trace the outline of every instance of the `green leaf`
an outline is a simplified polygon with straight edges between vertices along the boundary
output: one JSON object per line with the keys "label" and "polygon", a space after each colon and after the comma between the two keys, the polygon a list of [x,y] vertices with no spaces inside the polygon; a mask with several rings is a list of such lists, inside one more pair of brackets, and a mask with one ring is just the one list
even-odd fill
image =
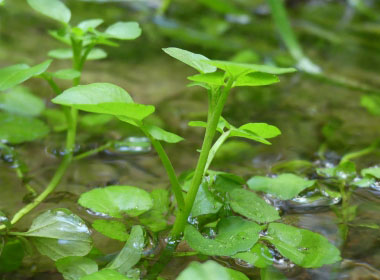
{"label": "green leaf", "polygon": [[133,226],[128,240],[124,247],[116,257],[107,267],[107,268],[116,270],[122,274],[126,274],[134,265],[138,263],[141,257],[144,245],[144,235],[142,227],[137,225],[138,226]]}
{"label": "green leaf", "polygon": [[251,131],[236,128],[232,128],[232,130],[230,136],[231,137],[237,137],[249,139],[254,141],[268,145],[271,145],[271,143],[263,138],[261,137],[260,137],[254,133],[250,132]]}
{"label": "green leaf", "polygon": [[333,177],[344,181],[353,179],[356,175],[356,167],[354,163],[349,161],[341,162],[338,166],[326,168],[317,168],[316,171],[318,175],[328,178]]}
{"label": "green leaf", "polygon": [[[231,127],[231,125],[222,117],[220,117],[217,127],[217,131],[221,133],[223,133],[223,132],[225,128],[230,129]],[[202,121],[190,121],[188,124],[189,126],[194,127],[201,127],[205,128],[207,127],[207,123]]]}
{"label": "green leaf", "polygon": [[[17,239],[9,239],[3,248],[0,247],[0,273],[5,273],[15,271],[19,269],[22,263],[25,254],[24,251],[21,241]],[[3,240],[0,239],[0,244]]]}
{"label": "green leaf", "polygon": [[88,258],[76,256],[70,256],[68,257],[62,258],[56,261],[56,266],[58,270],[63,276],[65,280],[78,280],[82,277],[86,275],[94,273],[98,271],[98,267],[97,263],[93,260]]}
{"label": "green leaf", "polygon": [[49,210],[35,218],[29,230],[24,233],[16,233],[19,235],[29,237],[40,253],[49,257],[54,260],[69,256],[83,256],[88,254],[92,246],[91,233],[81,218],[66,209],[55,209],[53,210]]}
{"label": "green leaf", "polygon": [[239,252],[248,250],[259,240],[259,233],[261,229],[259,225],[255,223],[235,216],[222,219],[218,224],[217,232],[219,232],[214,239],[206,238],[192,226],[189,225],[185,227],[184,238],[190,247],[199,252],[206,255],[217,256],[232,256]]}
{"label": "green leaf", "polygon": [[326,264],[331,264],[341,260],[339,250],[329,242],[326,238],[321,235],[308,230],[302,229],[287,225],[278,223],[271,223],[268,228],[268,235],[266,238],[269,242],[273,244],[282,255],[298,265],[307,268],[313,268],[320,267]]}
{"label": "green leaf", "polygon": [[362,176],[375,177],[376,179],[380,179],[380,167],[372,167],[370,168],[366,168],[361,170],[361,174]]}
{"label": "green leaf", "polygon": [[254,193],[244,189],[234,189],[230,194],[230,200],[231,208],[236,212],[248,218],[260,223],[265,223],[274,221],[280,219],[280,217],[276,209],[267,203],[261,198]]}
{"label": "green leaf", "polygon": [[173,133],[166,131],[163,129],[157,126],[148,124],[144,124],[144,127],[149,133],[152,137],[158,140],[163,141],[170,143],[176,143],[181,141],[184,140],[183,138]]}
{"label": "green leaf", "polygon": [[108,123],[114,118],[112,115],[102,114],[86,114],[80,118],[80,123],[85,126],[89,127],[93,127],[100,126],[104,125]]}
{"label": "green leaf", "polygon": [[192,209],[191,214],[194,217],[201,216],[199,215],[213,214],[218,212],[222,206],[222,203],[218,202],[208,188],[208,184],[205,180],[201,185],[196,196]]}
{"label": "green leaf", "polygon": [[121,40],[132,40],[138,38],[141,34],[141,29],[138,23],[136,22],[118,22],[106,28],[105,34],[112,38],[118,39]]}
{"label": "green leaf", "polygon": [[59,21],[63,23],[69,23],[69,22],[71,18],[71,13],[70,11],[61,1],[57,0],[27,0],[28,4],[35,10],[40,13],[55,20]]}
{"label": "green leaf", "polygon": [[78,28],[82,29],[85,32],[96,28],[104,22],[104,20],[102,19],[89,19],[91,20],[86,20],[81,22],[78,24]]}
{"label": "green leaf", "polygon": [[92,83],[94,84],[76,86],[65,91],[61,94],[53,99],[52,102],[57,104],[69,106],[88,112],[123,116],[140,121],[154,112],[154,106],[138,104],[134,103],[130,95],[123,89],[115,85],[107,83]]}
{"label": "green leaf", "polygon": [[52,76],[59,79],[70,80],[80,77],[81,73],[79,71],[72,69],[62,69],[52,74]]}
{"label": "green leaf", "polygon": [[[48,52],[48,56],[53,58],[63,60],[68,59],[72,59],[73,57],[73,53],[72,49],[56,49]],[[95,60],[102,59],[107,57],[107,53],[103,50],[99,48],[93,48],[88,55],[86,59],[89,60]]]}
{"label": "green leaf", "polygon": [[280,82],[279,78],[276,75],[259,72],[255,72],[257,73],[250,73],[246,75],[243,76],[239,76],[233,84],[233,87],[254,86],[262,86],[269,85]]}
{"label": "green leaf", "polygon": [[306,189],[311,187],[315,184],[315,180],[309,180],[293,174],[285,173],[273,178],[266,177],[262,176],[255,176],[248,180],[247,185],[248,183],[249,188],[256,191],[260,191],[274,195],[279,198],[285,200],[291,199],[297,196],[301,192]]}
{"label": "green leaf", "polygon": [[231,257],[242,260],[253,266],[261,268],[264,268],[272,265],[273,261],[273,257],[268,248],[268,247],[261,243],[256,243],[249,251],[245,252],[238,253]]}
{"label": "green leaf", "polygon": [[52,60],[47,60],[42,63],[35,66],[31,67],[25,64],[19,64],[7,67],[0,69],[0,91],[3,91],[22,83],[32,77],[37,76],[41,74],[46,71],[51,64]]}
{"label": "green leaf", "polygon": [[287,279],[279,270],[272,266],[270,266],[266,268],[262,268],[260,271],[260,274],[261,280],[287,280]]}
{"label": "green leaf", "polygon": [[370,113],[376,116],[380,115],[380,96],[376,95],[363,95],[361,98],[361,105],[367,109],[369,113]]}
{"label": "green leaf", "polygon": [[24,142],[33,141],[44,137],[48,134],[49,128],[41,121],[37,119],[3,113],[0,112],[0,140],[5,141],[12,144],[19,144]]}
{"label": "green leaf", "polygon": [[215,72],[217,68],[205,62],[210,60],[206,57],[202,55],[193,53],[182,49],[170,47],[171,48],[164,48],[163,51],[174,58],[196,69],[197,70],[201,73],[208,73]]}
{"label": "green leaf", "polygon": [[26,116],[36,116],[40,115],[45,108],[44,102],[39,98],[33,95],[27,88],[19,86],[20,87],[16,87],[5,93],[0,93],[0,109],[14,114]]}
{"label": "green leaf", "polygon": [[273,138],[281,134],[281,132],[277,127],[263,123],[248,123],[239,127],[239,130],[243,130],[247,132],[255,134],[260,137],[263,138],[267,139],[269,138]]}
{"label": "green leaf", "polygon": [[124,242],[128,240],[129,236],[126,225],[123,223],[119,221],[111,220],[95,220],[92,225],[92,226],[95,230],[108,237]]}
{"label": "green leaf", "polygon": [[211,60],[203,60],[203,62],[216,67],[227,72],[231,76],[235,78],[235,79],[242,75],[246,75],[253,72],[260,72],[270,74],[281,74],[294,72],[297,70],[293,68],[280,68],[272,66],[264,65],[250,64],[231,62],[227,61]]}
{"label": "green leaf", "polygon": [[152,200],[148,192],[139,188],[131,186],[111,186],[107,187],[94,189],[81,195],[78,202],[82,206],[97,212],[103,213],[116,218],[122,218],[124,213],[130,216],[137,216],[147,211],[152,208],[153,204]]}
{"label": "green leaf", "polygon": [[221,72],[213,72],[209,73],[199,74],[188,77],[189,80],[200,83],[204,83],[215,86],[221,86],[225,85],[225,74]]}
{"label": "green leaf", "polygon": [[208,172],[211,176],[215,176],[215,182],[214,186],[217,191],[221,193],[230,193],[234,190],[237,189],[241,189],[245,183],[244,179],[236,175],[228,173],[220,172],[216,172],[208,170]]}
{"label": "green leaf", "polygon": [[248,280],[248,278],[242,273],[235,270],[224,267],[216,262],[210,260],[204,263],[193,262],[184,270],[180,273],[176,280],[234,280]]}
{"label": "green leaf", "polygon": [[132,280],[132,279],[125,276],[114,270],[110,269],[105,269],[101,270],[92,274],[84,276],[85,277],[80,278],[80,280]]}

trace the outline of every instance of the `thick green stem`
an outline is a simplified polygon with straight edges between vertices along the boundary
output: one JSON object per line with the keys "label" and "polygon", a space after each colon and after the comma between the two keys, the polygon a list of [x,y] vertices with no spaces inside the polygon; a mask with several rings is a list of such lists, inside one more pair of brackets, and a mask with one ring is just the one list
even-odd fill
{"label": "thick green stem", "polygon": [[220,118],[229,93],[233,83],[233,79],[231,77],[223,90],[220,96],[212,114],[211,118],[208,122],[206,130],[205,137],[203,142],[201,151],[196,168],[190,187],[185,199],[185,211],[179,212],[174,224],[171,234],[170,238],[174,240],[178,239],[182,234],[193,206],[199,187],[201,183],[209,154],[215,134],[218,123]]}
{"label": "thick green stem", "polygon": [[172,188],[172,190],[175,196],[178,206],[180,212],[184,211],[185,205],[182,190],[177,178],[176,174],[171,162],[161,144],[158,140],[154,139],[148,131],[142,126],[141,127],[140,127],[144,133],[145,133],[150,140],[158,155],[168,175]]}

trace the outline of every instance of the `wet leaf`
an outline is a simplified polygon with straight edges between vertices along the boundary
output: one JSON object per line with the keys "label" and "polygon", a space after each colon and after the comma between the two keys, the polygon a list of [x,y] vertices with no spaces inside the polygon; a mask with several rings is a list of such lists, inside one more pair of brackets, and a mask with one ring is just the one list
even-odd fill
{"label": "wet leaf", "polygon": [[184,63],[197,70],[201,73],[208,73],[215,72],[217,68],[205,62],[206,61],[208,61],[208,58],[202,55],[193,53],[189,51],[177,48],[171,47],[169,48],[164,48],[163,51],[174,58]]}
{"label": "wet leaf", "polygon": [[203,62],[216,67],[223,70],[236,79],[240,76],[250,74],[248,73],[258,72],[270,74],[281,74],[294,72],[297,70],[293,68],[280,68],[272,66],[264,65],[251,64],[231,62],[227,61],[211,60],[203,60]]}
{"label": "wet leaf", "polygon": [[89,275],[83,276],[85,277],[80,278],[80,280],[132,280],[132,279],[125,276],[114,270],[110,269],[103,269],[99,271]]}
{"label": "wet leaf", "polygon": [[366,168],[361,170],[361,175],[364,176],[373,177],[377,179],[380,179],[380,167],[372,167],[370,168]]}
{"label": "wet leaf", "polygon": [[201,185],[199,189],[195,200],[193,206],[191,213],[192,216],[195,217],[202,215],[211,214],[217,213],[220,209],[222,207],[222,203],[218,202],[208,188],[208,183],[204,181]]}
{"label": "wet leaf", "polygon": [[10,66],[0,69],[0,91],[3,91],[22,83],[27,80],[33,77],[41,74],[46,71],[51,64],[52,60],[47,60],[35,66],[31,67],[25,64],[19,64]]}
{"label": "wet leaf", "polygon": [[[73,58],[73,54],[72,49],[57,49],[49,51],[48,56],[53,58],[63,60],[67,59],[71,59]],[[102,59],[107,57],[107,53],[103,50],[99,48],[93,48],[90,52],[87,57],[87,60],[95,60]]]}
{"label": "wet leaf", "polygon": [[52,76],[59,79],[70,80],[80,77],[81,73],[79,71],[72,69],[62,69],[52,74]]}
{"label": "wet leaf", "polygon": [[142,189],[131,186],[111,186],[107,187],[94,189],[81,195],[78,202],[82,206],[97,212],[103,213],[116,218],[122,218],[124,213],[130,216],[137,216],[147,211],[152,208],[153,202],[149,193]]}
{"label": "wet leaf", "polygon": [[210,260],[204,263],[193,262],[184,270],[180,273],[176,280],[234,280],[249,280],[243,273],[224,267],[216,262]]}
{"label": "wet leaf", "polygon": [[12,144],[19,144],[24,142],[33,141],[44,137],[49,133],[49,128],[41,121],[37,119],[21,116],[14,115],[0,112],[0,140],[2,140]]}
{"label": "wet leaf", "polygon": [[56,261],[56,266],[58,270],[63,276],[65,280],[78,280],[87,275],[94,273],[98,271],[98,267],[97,263],[93,260],[85,257],[73,256],[62,258]]}
{"label": "wet leaf", "polygon": [[233,87],[254,86],[262,86],[269,85],[280,82],[279,78],[276,75],[259,72],[255,72],[257,73],[250,73],[246,75],[243,76],[239,76],[233,84]]}
{"label": "wet leaf", "polygon": [[321,235],[308,230],[302,229],[287,225],[278,223],[271,223],[268,228],[268,235],[266,239],[275,246],[280,253],[285,257],[289,259],[296,264],[308,268],[313,268],[320,267],[326,264],[331,264],[341,260],[339,250],[329,242],[326,238]]}
{"label": "wet leaf", "polygon": [[94,84],[76,86],[65,91],[61,94],[53,99],[52,102],[57,104],[69,106],[89,112],[123,116],[140,121],[154,112],[154,106],[138,104],[134,103],[130,95],[123,89],[115,85],[107,83],[92,83]]}
{"label": "wet leaf", "polygon": [[219,232],[214,239],[206,238],[192,226],[188,225],[185,229],[184,237],[190,247],[199,252],[206,255],[225,256],[231,256],[239,252],[248,250],[256,243],[259,238],[259,233],[261,229],[259,225],[253,222],[245,220],[243,218],[232,216],[221,220],[218,224],[217,232]]}
{"label": "wet leaf", "polygon": [[229,197],[230,201],[231,208],[236,212],[254,221],[261,223],[265,223],[274,221],[280,219],[280,217],[276,209],[267,203],[261,198],[254,193],[250,191],[243,189],[236,189],[231,192]]}
{"label": "wet leaf", "polygon": [[144,124],[144,127],[149,133],[152,137],[158,140],[163,141],[170,143],[177,143],[185,139],[173,133],[167,131],[157,126],[148,124]]}
{"label": "wet leaf", "polygon": [[138,23],[136,22],[118,22],[106,28],[105,34],[112,38],[118,39],[121,40],[132,40],[138,38],[141,34],[141,29]]}
{"label": "wet leaf", "polygon": [[3,248],[0,247],[0,273],[3,273],[10,272],[18,270],[21,265],[23,259],[25,254],[24,251],[21,241],[13,238],[8,240]]}
{"label": "wet leaf", "polygon": [[7,112],[19,115],[28,116],[36,116],[40,115],[45,108],[44,102],[39,98],[33,95],[27,88],[19,86],[20,87],[16,87],[5,93],[0,93],[0,109]]}
{"label": "wet leaf", "polygon": [[116,257],[107,267],[107,268],[116,270],[122,274],[126,274],[134,265],[138,263],[141,257],[144,245],[144,235],[143,230],[141,226],[133,226],[128,240],[124,247]]}
{"label": "wet leaf", "polygon": [[233,258],[240,259],[256,267],[263,268],[267,267],[272,265],[273,261],[272,260],[273,258],[268,248],[268,247],[261,243],[256,243],[250,250],[246,252],[242,252],[232,256]]}
{"label": "wet leaf", "polygon": [[247,185],[248,183],[249,188],[256,191],[260,191],[271,194],[281,199],[286,200],[291,199],[297,196],[301,192],[306,189],[311,187],[315,184],[315,180],[309,180],[293,174],[285,173],[273,178],[261,176],[255,176],[248,180]]}
{"label": "wet leaf", "polygon": [[28,4],[35,10],[40,13],[55,20],[65,23],[69,23],[69,22],[71,18],[71,13],[70,11],[61,1],[57,0],[27,0]]}
{"label": "wet leaf", "polygon": [[78,24],[78,28],[82,29],[84,32],[88,32],[86,31],[94,29],[96,28],[104,22],[104,20],[102,19],[89,19],[91,20],[86,20],[81,22]]}
{"label": "wet leaf", "polygon": [[329,178],[333,177],[342,180],[346,181],[347,180],[352,180],[356,175],[356,167],[354,163],[349,161],[345,161],[334,167],[322,168],[317,168],[316,170],[317,174],[323,177]]}
{"label": "wet leaf", "polygon": [[119,221],[111,220],[95,220],[92,225],[92,226],[95,230],[108,237],[124,242],[128,240],[129,236],[126,225],[123,223]]}
{"label": "wet leaf", "polygon": [[90,251],[92,246],[91,233],[81,218],[66,209],[55,209],[47,211],[35,218],[29,230],[24,233],[18,233],[16,234],[30,238],[40,253],[49,257],[54,260],[69,256],[84,256]]}

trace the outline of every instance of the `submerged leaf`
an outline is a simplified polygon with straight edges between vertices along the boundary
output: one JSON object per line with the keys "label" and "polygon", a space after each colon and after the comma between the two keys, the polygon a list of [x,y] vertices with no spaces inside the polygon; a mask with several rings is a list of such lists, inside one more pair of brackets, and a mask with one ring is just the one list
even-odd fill
{"label": "submerged leaf", "polygon": [[21,116],[14,115],[0,112],[0,141],[2,140],[12,144],[19,144],[24,142],[33,141],[44,137],[49,133],[49,128],[41,121],[37,119]]}
{"label": "submerged leaf", "polygon": [[234,189],[230,194],[230,200],[231,208],[236,212],[254,221],[261,223],[265,223],[274,221],[280,219],[280,217],[276,209],[267,203],[261,198],[254,193],[244,189]]}
{"label": "submerged leaf", "polygon": [[116,218],[122,218],[124,213],[130,216],[137,216],[147,211],[153,207],[153,203],[149,193],[142,189],[131,186],[111,186],[107,187],[94,189],[81,195],[78,202],[82,206],[97,212],[103,213]]}
{"label": "submerged leaf", "polygon": [[28,4],[35,10],[40,13],[55,20],[65,23],[69,23],[69,22],[71,18],[71,13],[70,11],[61,1],[57,0],[27,0]]}
{"label": "submerged leaf", "polygon": [[208,58],[204,56],[199,54],[193,53],[189,51],[177,48],[171,47],[169,48],[164,48],[163,51],[174,58],[194,68],[200,72],[201,73],[208,73],[215,72],[217,68],[205,62],[208,61]]}
{"label": "submerged leaf", "polygon": [[119,221],[111,220],[95,220],[92,225],[92,226],[95,230],[108,237],[124,242],[128,240],[129,236],[127,232],[127,228],[125,224]]}
{"label": "submerged leaf", "polygon": [[93,260],[85,257],[73,256],[62,258],[56,261],[56,266],[58,270],[63,276],[65,280],[80,280],[84,276],[94,273],[98,271],[98,267],[97,263]]}
{"label": "submerged leaf", "polygon": [[255,176],[248,180],[247,185],[248,183],[249,188],[256,191],[260,191],[274,195],[279,198],[286,200],[291,199],[297,196],[301,192],[306,189],[313,186],[315,184],[315,180],[309,180],[293,174],[285,173],[273,178],[266,177],[262,176]]}
{"label": "submerged leaf", "polygon": [[138,23],[136,22],[118,22],[106,28],[105,34],[112,38],[118,39],[121,40],[132,40],[138,38],[141,34],[141,29]]}
{"label": "submerged leaf", "polygon": [[339,250],[329,242],[326,238],[321,235],[308,230],[302,229],[287,225],[278,223],[271,223],[268,228],[268,235],[265,239],[272,243],[283,256],[289,259],[298,265],[308,268],[313,268],[320,267],[326,264],[331,264],[341,260]]}
{"label": "submerged leaf", "polygon": [[91,233],[81,218],[66,209],[57,209],[53,210],[49,210],[35,218],[29,230],[24,233],[18,233],[18,235],[29,237],[40,253],[49,257],[54,260],[69,256],[83,256],[88,254],[92,246]]}
{"label": "submerged leaf", "polygon": [[242,251],[247,251],[256,243],[259,238],[259,233],[261,229],[259,225],[255,223],[235,216],[222,219],[218,224],[218,233],[214,239],[205,238],[200,232],[192,226],[188,225],[185,229],[184,237],[190,247],[199,252],[206,255],[226,256],[230,256]]}

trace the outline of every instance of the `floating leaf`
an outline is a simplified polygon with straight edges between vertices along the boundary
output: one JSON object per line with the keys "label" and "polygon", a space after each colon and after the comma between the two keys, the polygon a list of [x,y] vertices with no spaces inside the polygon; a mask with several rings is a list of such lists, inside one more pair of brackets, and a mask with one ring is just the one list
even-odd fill
{"label": "floating leaf", "polygon": [[16,233],[19,235],[29,237],[41,254],[46,255],[54,260],[69,256],[84,256],[91,250],[92,244],[91,246],[92,241],[90,236],[90,232],[83,220],[73,213],[66,209],[56,209],[47,211],[35,218],[29,230],[24,233]]}
{"label": "floating leaf", "polygon": [[208,188],[208,184],[205,180],[201,185],[199,189],[195,200],[193,206],[191,213],[192,216],[196,217],[201,215],[212,214],[217,213],[220,209],[222,207],[222,203],[218,202]]}
{"label": "floating leaf", "polygon": [[124,242],[128,240],[129,236],[126,225],[123,223],[119,221],[111,220],[95,220],[92,225],[93,228],[97,231],[108,237]]}
{"label": "floating leaf", "polygon": [[19,86],[20,87],[16,87],[5,93],[0,93],[0,109],[5,111],[19,115],[28,116],[38,116],[45,109],[45,105],[43,101],[39,98],[33,95],[27,88]]}
{"label": "floating leaf", "polygon": [[260,137],[266,139],[275,137],[281,134],[281,132],[277,127],[263,123],[249,123],[239,127],[239,130],[242,130],[255,134]]}
{"label": "floating leaf", "polygon": [[80,280],[132,280],[132,279],[125,276],[114,270],[110,269],[105,269],[101,270],[92,274],[84,276],[85,277],[80,278]]}
{"label": "floating leaf", "polygon": [[102,19],[89,19],[91,20],[86,20],[81,22],[78,24],[78,28],[79,28],[86,32],[86,31],[91,30],[96,28],[104,22],[104,20]]}
{"label": "floating leaf", "polygon": [[[48,56],[53,58],[62,60],[67,59],[72,59],[73,57],[73,53],[72,49],[57,49],[49,51]],[[107,53],[103,50],[99,48],[93,48],[90,52],[87,57],[87,60],[95,60],[102,59],[107,57]]]}
{"label": "floating leaf", "polygon": [[227,72],[229,75],[234,77],[235,79],[242,75],[246,75],[253,72],[260,72],[270,74],[281,74],[294,72],[297,70],[293,68],[280,68],[272,66],[264,65],[250,64],[231,62],[227,61],[211,60],[203,60],[203,62],[216,67]]}
{"label": "floating leaf", "polygon": [[373,167],[369,168],[366,168],[361,170],[361,172],[362,176],[366,176],[373,177],[377,179],[380,179],[380,167]]}
{"label": "floating leaf", "polygon": [[144,127],[149,133],[152,137],[158,140],[163,141],[170,143],[177,143],[185,139],[173,133],[166,131],[163,129],[157,126],[148,124],[144,124]]}
{"label": "floating leaf", "polygon": [[28,4],[35,10],[40,13],[55,20],[65,23],[69,23],[69,22],[71,18],[71,13],[70,11],[61,1],[57,0],[27,0]]}
{"label": "floating leaf", "polygon": [[285,200],[291,199],[297,196],[301,192],[307,188],[311,187],[315,184],[315,180],[309,180],[293,174],[285,173],[273,178],[266,177],[262,176],[255,176],[248,180],[247,185],[248,183],[249,188],[256,191],[260,191],[274,195],[279,198]]}
{"label": "floating leaf", "polygon": [[202,55],[193,53],[189,51],[177,48],[169,47],[171,48],[164,48],[163,51],[174,58],[194,68],[200,72],[203,73],[208,73],[215,72],[217,68],[205,62],[209,60],[208,58]]}
{"label": "floating leaf", "polygon": [[123,89],[115,85],[107,83],[92,83],[94,84],[76,86],[65,91],[61,94],[53,99],[52,102],[57,104],[69,106],[82,110],[94,113],[98,113],[123,116],[136,120],[141,120],[154,112],[154,106],[138,104],[134,103],[130,95]]}
{"label": "floating leaf", "polygon": [[[0,247],[0,273],[3,273],[10,272],[18,270],[22,263],[25,253],[24,254],[24,249],[20,240],[11,238],[13,239],[9,239],[3,248]],[[0,243],[4,241],[0,239]]]}
{"label": "floating leaf", "polygon": [[82,206],[97,212],[103,213],[116,218],[122,218],[124,213],[130,216],[137,216],[147,211],[152,208],[153,204],[152,200],[148,192],[139,188],[131,186],[111,186],[107,187],[94,189],[81,195],[78,202]]}
{"label": "floating leaf", "polygon": [[278,223],[271,223],[268,228],[268,235],[265,239],[272,243],[283,256],[289,259],[296,264],[306,268],[313,268],[320,267],[326,264],[331,264],[340,260],[340,253],[338,249],[329,242],[326,238],[321,235],[308,230],[302,229],[287,225]]}
{"label": "floating leaf", "polygon": [[81,73],[79,71],[72,69],[62,69],[52,74],[52,76],[59,79],[70,80],[80,77]]}
{"label": "floating leaf", "polygon": [[259,233],[261,229],[259,225],[255,223],[235,216],[222,219],[218,224],[217,232],[219,232],[214,239],[206,238],[192,226],[189,225],[185,227],[184,237],[190,247],[199,252],[206,255],[217,256],[231,256],[239,252],[248,250],[256,243],[259,238]]}
{"label": "floating leaf", "polygon": [[12,144],[19,144],[24,142],[33,141],[44,137],[49,133],[49,128],[41,121],[37,119],[3,113],[0,112],[0,140],[2,140]]}
{"label": "floating leaf", "polygon": [[193,262],[184,270],[180,274],[176,279],[177,280],[236,280],[249,280],[243,273],[224,267],[216,262],[211,260],[204,263]]}
{"label": "floating leaf", "polygon": [[261,86],[270,85],[276,83],[280,81],[278,77],[276,75],[259,72],[255,72],[257,73],[250,73],[246,75],[242,76],[239,76],[233,84],[233,87],[254,86]]}
{"label": "floating leaf", "polygon": [[3,91],[22,83],[30,78],[41,74],[46,71],[51,64],[52,60],[47,60],[42,63],[35,66],[31,67],[25,64],[19,64],[7,67],[0,69],[0,91]]}
{"label": "floating leaf", "polygon": [[272,265],[273,261],[273,257],[268,248],[268,247],[261,243],[256,243],[250,250],[246,252],[242,252],[235,255],[232,257],[234,258],[242,260],[253,266],[261,268],[264,268]]}
{"label": "floating leaf", "polygon": [[141,226],[133,226],[128,240],[124,247],[116,257],[107,267],[107,268],[116,270],[122,274],[126,274],[134,265],[138,263],[141,257],[144,245],[144,235],[143,230]]}
{"label": "floating leaf", "polygon": [[136,22],[118,22],[106,28],[105,34],[112,38],[118,39],[121,40],[132,40],[138,38],[141,34],[141,29],[138,23]]}
{"label": "floating leaf", "polygon": [[244,189],[234,189],[230,194],[230,200],[231,208],[236,212],[248,218],[260,223],[265,223],[274,221],[280,219],[280,217],[276,209],[267,203],[261,198],[254,193]]}
{"label": "floating leaf", "polygon": [[56,266],[58,270],[63,276],[65,280],[80,280],[84,276],[94,273],[98,271],[98,267],[97,263],[93,260],[85,257],[73,256],[62,258],[56,261]]}

